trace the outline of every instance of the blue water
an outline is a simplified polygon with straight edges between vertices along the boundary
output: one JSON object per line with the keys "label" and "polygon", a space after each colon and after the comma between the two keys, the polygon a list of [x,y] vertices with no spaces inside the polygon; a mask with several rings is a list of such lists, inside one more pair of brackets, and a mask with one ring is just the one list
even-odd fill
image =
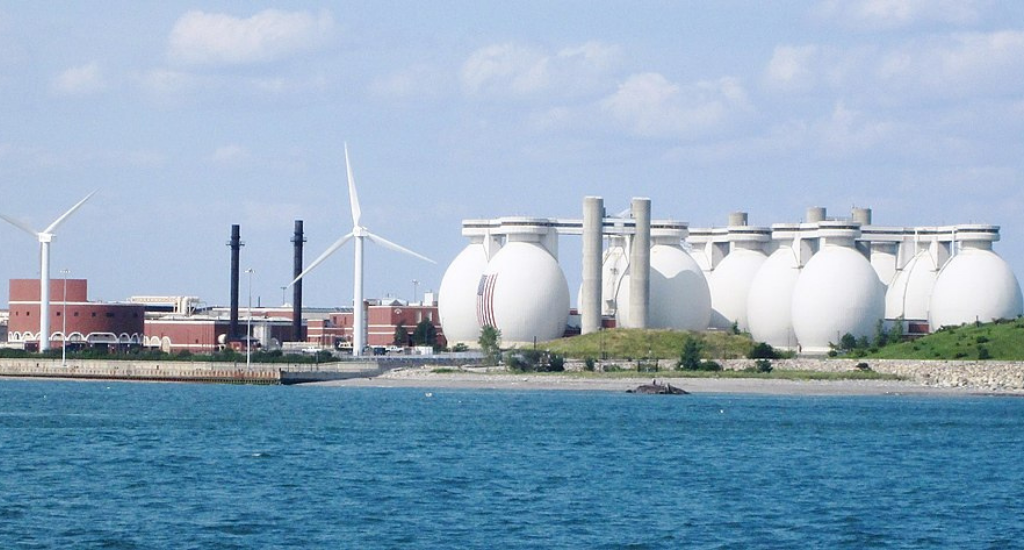
{"label": "blue water", "polygon": [[0,548],[945,548],[1024,548],[1024,399],[998,398],[688,396],[670,397],[594,392],[536,392],[0,381]]}

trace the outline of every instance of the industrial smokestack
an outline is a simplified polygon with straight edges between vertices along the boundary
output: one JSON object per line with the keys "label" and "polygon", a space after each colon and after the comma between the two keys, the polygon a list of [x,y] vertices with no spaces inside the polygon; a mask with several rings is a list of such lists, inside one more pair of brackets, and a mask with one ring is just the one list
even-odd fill
{"label": "industrial smokestack", "polygon": [[238,340],[239,300],[239,287],[240,271],[239,264],[241,247],[245,245],[240,241],[240,226],[236,224],[231,226],[231,239],[228,244],[231,249],[231,257],[230,310],[229,341],[234,341]]}
{"label": "industrial smokestack", "polygon": [[603,198],[589,196],[584,198],[583,225],[583,275],[581,313],[581,334],[587,334],[597,332],[601,327],[602,258],[604,206]]}
{"label": "industrial smokestack", "polygon": [[[304,341],[304,336],[302,333],[302,280],[298,279],[293,286],[293,308],[292,331],[292,341]],[[293,278],[297,278],[302,273],[303,267],[303,244],[306,240],[303,231],[303,220],[296,220],[294,223],[294,234],[292,240],[294,244]]]}
{"label": "industrial smokestack", "polygon": [[631,249],[630,274],[629,319],[629,328],[647,328],[649,319],[650,271],[651,235],[651,200],[647,198],[634,198],[631,205],[632,215],[635,221],[635,232]]}

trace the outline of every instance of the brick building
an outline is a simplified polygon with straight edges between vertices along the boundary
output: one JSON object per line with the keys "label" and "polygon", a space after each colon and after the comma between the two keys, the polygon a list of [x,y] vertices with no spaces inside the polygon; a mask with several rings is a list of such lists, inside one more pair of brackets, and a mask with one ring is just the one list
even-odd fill
{"label": "brick building", "polygon": [[[50,341],[53,348],[61,347],[65,341],[80,347],[106,346],[115,349],[124,349],[142,344],[144,332],[144,309],[142,305],[129,304],[89,302],[87,298],[87,281],[83,279],[60,279],[51,281],[50,290]],[[40,281],[36,279],[11,279],[9,285],[10,306],[9,311],[9,332],[8,339],[11,344],[31,350],[39,350],[40,334]]]}

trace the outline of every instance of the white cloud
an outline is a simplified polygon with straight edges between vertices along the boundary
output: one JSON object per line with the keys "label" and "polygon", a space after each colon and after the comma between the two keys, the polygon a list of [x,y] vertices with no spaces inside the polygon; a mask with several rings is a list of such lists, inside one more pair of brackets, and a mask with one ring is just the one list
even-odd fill
{"label": "white cloud", "polygon": [[276,60],[297,52],[313,49],[329,38],[334,26],[333,18],[327,11],[316,15],[306,12],[286,12],[275,10],[265,10],[245,19],[223,14],[189,11],[177,21],[171,32],[169,40],[169,58],[174,62],[189,65],[216,65],[251,64]]}
{"label": "white cloud", "polygon": [[922,42],[912,42],[887,52],[881,58],[878,64],[875,77],[884,85],[900,91],[916,91],[935,95],[957,97],[970,94],[986,94],[1020,90],[1020,83],[1024,75],[1024,31],[997,31],[990,33],[959,33]]}
{"label": "white cloud", "polygon": [[973,23],[979,19],[985,0],[826,0],[818,5],[813,11],[822,18],[836,20],[847,26],[869,30],[876,30],[901,28],[924,22],[937,22],[961,25]]}
{"label": "white cloud", "polygon": [[432,97],[437,95],[445,85],[446,77],[430,66],[420,64],[377,78],[370,84],[369,89],[373,95],[393,98]]}
{"label": "white cloud", "polygon": [[617,64],[620,56],[618,47],[595,42],[588,42],[581,45],[563,49],[553,54],[528,46],[511,43],[491,45],[476,51],[464,62],[460,75],[463,88],[470,95],[520,96],[553,91],[563,96],[585,93],[594,89]]}
{"label": "white cloud", "polygon": [[793,46],[777,45],[762,74],[765,87],[773,91],[794,92],[806,91],[818,85],[842,91],[844,95],[858,94],[864,97],[875,97],[881,104],[897,104],[919,101],[922,97],[935,98],[955,98],[1019,93],[1024,76],[1024,31],[1006,30],[986,33],[954,33],[904,41],[891,47],[856,47],[843,50],[816,45]]}
{"label": "white cloud", "polygon": [[733,78],[724,78],[714,81],[702,81],[685,87],[671,82],[659,73],[644,73],[631,76],[619,86],[617,91],[600,102],[600,108],[633,134],[646,137],[690,137],[706,132],[726,123],[737,114],[752,110],[740,81]]}
{"label": "white cloud", "polygon": [[790,46],[786,45],[776,47],[764,73],[764,81],[769,88],[790,91],[807,90],[813,87],[816,81],[818,68],[816,64],[819,49],[816,45],[800,46]]}
{"label": "white cloud", "polygon": [[56,94],[69,96],[80,95],[88,95],[104,91],[109,87],[97,63],[93,62],[88,64],[68,69],[57,76],[52,83],[52,89]]}
{"label": "white cloud", "polygon": [[216,149],[209,159],[214,163],[223,166],[235,166],[244,164],[250,160],[251,156],[249,152],[245,147],[235,144],[229,144]]}
{"label": "white cloud", "polygon": [[829,155],[840,156],[848,156],[872,150],[885,143],[891,143],[897,129],[895,124],[889,122],[870,120],[857,111],[848,108],[840,100],[835,106],[830,116],[817,121],[811,130],[822,152]]}

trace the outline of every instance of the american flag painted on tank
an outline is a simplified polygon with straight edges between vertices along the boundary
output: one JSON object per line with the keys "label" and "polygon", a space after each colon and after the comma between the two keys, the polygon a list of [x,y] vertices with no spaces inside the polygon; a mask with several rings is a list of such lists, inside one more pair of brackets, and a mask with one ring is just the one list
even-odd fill
{"label": "american flag painted on tank", "polygon": [[494,315],[493,301],[494,297],[494,290],[497,278],[497,273],[481,275],[478,286],[477,293],[477,319],[480,326],[496,326]]}

